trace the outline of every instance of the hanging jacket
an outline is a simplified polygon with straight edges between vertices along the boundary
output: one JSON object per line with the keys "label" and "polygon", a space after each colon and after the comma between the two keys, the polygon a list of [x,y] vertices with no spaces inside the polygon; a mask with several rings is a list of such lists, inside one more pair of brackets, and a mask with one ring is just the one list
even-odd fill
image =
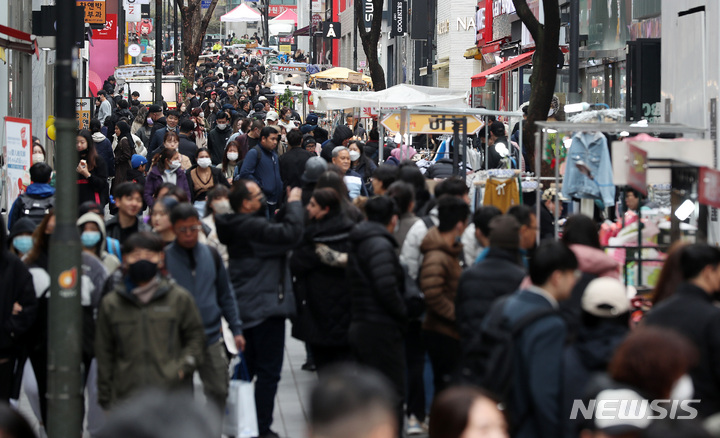
{"label": "hanging jacket", "polygon": [[[613,182],[613,174],[611,161],[606,138],[601,132],[587,133],[579,132],[572,136],[572,144],[567,154],[568,160],[562,189],[564,196],[568,198],[599,199],[604,203],[605,207],[612,206],[615,200],[615,186]],[[590,171],[592,179],[580,170],[576,165],[580,162],[584,163]]]}

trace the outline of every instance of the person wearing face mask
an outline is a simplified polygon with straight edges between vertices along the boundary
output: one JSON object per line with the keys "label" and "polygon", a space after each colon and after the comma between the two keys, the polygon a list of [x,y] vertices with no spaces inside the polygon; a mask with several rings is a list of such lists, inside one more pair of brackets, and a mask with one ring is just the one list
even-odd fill
{"label": "person wearing face mask", "polygon": [[79,217],[76,223],[79,229],[83,251],[95,257],[101,261],[105,268],[108,274],[111,274],[120,267],[121,263],[118,257],[107,252],[106,247],[106,233],[105,224],[102,218],[96,213],[90,212]]}
{"label": "person wearing face mask", "polygon": [[216,119],[218,125],[208,133],[208,148],[210,152],[213,165],[221,164],[222,160],[222,154],[229,139],[233,133],[230,124],[230,116],[225,112],[218,112]]}
{"label": "person wearing face mask", "polygon": [[15,222],[10,231],[8,242],[10,242],[10,251],[18,257],[21,258],[30,251],[33,245],[32,235],[37,226],[30,218],[24,217]]}
{"label": "person wearing face mask", "polygon": [[371,177],[377,167],[374,163],[365,156],[364,151],[364,145],[361,141],[353,140],[348,146],[351,163],[351,169],[357,173],[361,178],[369,195],[373,195],[373,190]]}
{"label": "person wearing face mask", "polygon": [[228,268],[228,264],[229,258],[227,246],[221,243],[217,234],[217,229],[215,223],[214,214],[230,210],[229,198],[228,197],[230,189],[227,186],[217,185],[207,193],[205,208],[203,215],[202,222],[206,229],[206,244],[216,249],[220,255],[225,267]]}
{"label": "person wearing face mask", "polygon": [[693,399],[699,399],[701,403],[693,405],[702,418],[720,412],[720,383],[717,378],[720,373],[720,363],[715,356],[720,349],[720,309],[713,302],[713,295],[720,290],[720,249],[706,244],[693,244],[681,248],[679,264],[683,282],[678,286],[674,294],[659,303],[643,318],[647,325],[674,330],[687,338],[700,353],[699,360],[689,370],[695,390]]}
{"label": "person wearing face mask", "polygon": [[[154,387],[191,390],[192,386],[192,376],[203,357],[205,338],[203,324],[197,307],[192,297],[187,291],[164,275],[164,245],[161,239],[151,233],[142,232],[128,237],[123,246],[123,266],[115,273],[119,278],[111,292],[104,296],[98,311],[95,342],[98,376],[98,400],[103,409],[108,410],[138,390]],[[147,315],[162,315],[162,318],[147,318]],[[119,325],[128,329],[117,331]]]}
{"label": "person wearing face mask", "polygon": [[13,394],[15,387],[19,388],[18,380],[22,378],[22,373],[16,373],[16,366],[25,361],[21,358],[25,341],[23,336],[32,326],[36,318],[38,306],[31,275],[27,268],[19,258],[8,249],[8,242],[2,217],[0,220],[0,276],[2,280],[0,304],[0,310],[3,322],[0,331],[0,400],[8,404],[10,398],[19,399],[19,394]]}
{"label": "person wearing face mask", "polygon": [[204,212],[207,193],[215,187],[219,185],[230,187],[230,185],[224,176],[220,168],[212,166],[212,162],[209,151],[205,147],[198,150],[196,157],[198,163],[190,169],[186,171],[186,177],[190,191],[191,201],[199,212]]}
{"label": "person wearing face mask", "polygon": [[186,193],[190,193],[185,173],[181,167],[181,157],[179,153],[176,149],[168,148],[163,148],[161,152],[154,157],[151,169],[146,178],[143,198],[147,206],[152,207],[155,202],[155,194],[163,183],[170,183],[174,184]]}
{"label": "person wearing face mask", "polygon": [[79,157],[79,163],[76,169],[77,174],[78,198],[78,204],[89,201],[93,201],[99,204],[104,208],[108,201],[108,173],[105,160],[96,152],[95,144],[92,138],[92,134],[87,130],[81,130],[76,137],[76,147]]}
{"label": "person wearing face mask", "polygon": [[134,141],[130,133],[130,127],[125,121],[119,121],[115,127],[115,133],[117,137],[117,145],[114,150],[115,169],[116,174],[112,184],[113,189],[127,180],[127,174],[131,167],[131,160],[134,153],[135,155]]}
{"label": "person wearing face mask", "polygon": [[190,157],[184,154],[179,150],[180,142],[180,136],[172,132],[166,132],[163,142],[163,148],[167,148],[175,150],[180,153],[181,167],[183,171],[188,169],[192,167],[193,165]]}
{"label": "person wearing face mask", "polygon": [[351,162],[349,150],[343,146],[337,146],[332,151],[332,163],[340,168],[344,174],[343,179],[348,190],[350,198],[354,199],[360,196],[368,196],[367,190],[359,174],[350,168]]}

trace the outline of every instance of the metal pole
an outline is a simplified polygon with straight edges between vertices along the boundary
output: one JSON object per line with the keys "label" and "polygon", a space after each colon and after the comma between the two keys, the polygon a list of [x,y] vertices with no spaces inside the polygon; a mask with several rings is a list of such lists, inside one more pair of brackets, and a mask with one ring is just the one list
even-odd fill
{"label": "metal pole", "polygon": [[[541,197],[542,189],[540,186],[541,181],[540,179],[541,155],[539,152],[541,149],[542,142],[541,141],[541,134],[538,130],[535,134],[535,167],[536,175],[538,182],[538,186],[536,190],[536,203],[535,207],[536,215],[536,220],[541,217]],[[538,227],[536,231],[536,242],[539,246],[540,240],[540,227]],[[543,128],[542,133],[542,140],[544,143],[545,135],[545,131]]]}
{"label": "metal pole", "polygon": [[173,54],[173,71],[175,75],[178,75],[179,69],[177,54],[178,52],[177,47],[178,49],[178,37],[177,14],[177,8],[174,2],[171,0],[172,7],[173,11],[174,31]]}
{"label": "metal pole", "polygon": [[[555,188],[556,192],[555,201],[554,224],[554,237],[557,241],[559,234],[559,198],[558,193],[560,185],[559,180],[560,180],[559,169],[559,159],[560,137],[560,132],[558,131],[555,135],[555,164],[554,168],[555,178]],[[540,157],[540,150],[536,150],[536,155]]]}
{"label": "metal pole", "polygon": [[[82,432],[82,417],[83,390],[81,365],[82,345],[82,318],[80,284],[82,273],[80,257],[81,248],[78,230],[76,226],[78,196],[76,180],[77,176],[78,155],[76,151],[77,122],[75,116],[76,80],[73,75],[73,59],[77,54],[74,40],[76,24],[76,0],[57,0],[57,23],[55,77],[55,124],[57,132],[56,175],[56,226],[50,240],[49,253],[49,271],[51,279],[51,289],[48,314],[48,363],[47,367],[48,385],[48,412],[47,435],[56,438],[78,438]],[[47,370],[36,370],[41,373]]]}
{"label": "metal pole", "polygon": [[163,100],[162,95],[162,59],[161,55],[162,49],[162,0],[156,0],[156,16],[155,21],[158,25],[155,27],[156,33],[155,37],[156,41],[155,46],[156,53],[155,54],[155,103],[158,104]]}
{"label": "metal pole", "polygon": [[378,156],[378,165],[383,164],[385,139],[385,132],[384,125],[380,123],[383,119],[383,110],[380,108],[378,111],[378,129],[379,133]]}
{"label": "metal pole", "polygon": [[462,171],[461,176],[466,180],[467,170],[467,117],[462,117],[460,122],[462,131],[462,142],[463,154],[462,165],[461,167]]}
{"label": "metal pole", "polygon": [[459,125],[457,122],[457,117],[452,119],[453,127],[453,137],[452,141],[453,145],[453,155],[452,153],[453,161],[453,176],[458,176],[459,174]]}
{"label": "metal pole", "polygon": [[580,102],[580,98],[578,86],[579,78],[579,0],[570,0],[570,51],[569,74],[569,93],[568,98],[570,103],[576,103]]}
{"label": "metal pole", "polygon": [[358,36],[357,25],[352,28],[354,29],[353,34],[353,70],[357,72],[357,42]]}
{"label": "metal pole", "polygon": [[309,2],[309,25],[308,29],[309,37],[308,64],[314,64],[313,60],[314,44],[314,28],[313,19],[312,0],[308,0]]}
{"label": "metal pole", "polygon": [[118,65],[125,65],[125,42],[126,32],[127,28],[125,19],[124,0],[118,0]]}

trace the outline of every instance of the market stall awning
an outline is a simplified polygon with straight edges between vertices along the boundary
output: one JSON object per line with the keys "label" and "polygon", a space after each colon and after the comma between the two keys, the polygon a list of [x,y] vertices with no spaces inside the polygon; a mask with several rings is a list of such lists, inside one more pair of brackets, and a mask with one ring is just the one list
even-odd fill
{"label": "market stall awning", "polygon": [[375,108],[394,108],[403,106],[416,105],[437,106],[463,108],[467,108],[467,93],[463,90],[455,90],[444,88],[432,87],[404,84],[399,84],[378,92],[364,91],[316,90],[312,90],[315,108],[321,111],[352,108],[370,107]]}
{"label": "market stall awning", "polygon": [[276,23],[283,22],[292,23],[293,25],[297,25],[297,15],[292,9],[287,9],[282,13],[274,18],[270,20],[270,23]]}
{"label": "market stall awning", "polygon": [[482,54],[478,47],[472,47],[464,52],[463,57],[467,59],[478,59],[479,55],[481,58]]}
{"label": "market stall awning", "polygon": [[305,26],[305,27],[298,29],[295,31],[294,31],[292,35],[295,36],[309,36],[310,28],[310,26]]}
{"label": "market stall awning", "polygon": [[520,67],[529,64],[534,51],[530,51],[508,60],[497,65],[478,74],[471,77],[471,87],[483,87],[485,84],[489,76],[493,75],[497,75]]}
{"label": "market stall awning", "polygon": [[225,22],[256,22],[261,20],[261,14],[247,6],[247,5],[243,3],[239,6],[233,9],[229,12],[225,14],[220,17],[220,21]]}
{"label": "market stall awning", "polygon": [[[351,73],[359,73],[350,69],[342,67],[335,67],[324,71],[310,75],[315,79],[342,80],[347,80]],[[366,82],[370,82],[371,78],[365,75],[362,75],[362,80]]]}
{"label": "market stall awning", "polygon": [[6,26],[0,25],[0,47],[18,51],[30,54],[34,54],[39,57],[39,53],[35,36]]}

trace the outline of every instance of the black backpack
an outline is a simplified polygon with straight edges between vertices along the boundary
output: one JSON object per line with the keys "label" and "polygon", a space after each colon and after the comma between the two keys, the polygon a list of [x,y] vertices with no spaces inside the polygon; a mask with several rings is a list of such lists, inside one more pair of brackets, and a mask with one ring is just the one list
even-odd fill
{"label": "black backpack", "polygon": [[483,327],[479,336],[474,344],[469,346],[462,361],[460,380],[483,388],[492,393],[502,405],[506,406],[510,396],[513,380],[515,353],[515,341],[524,329],[533,323],[547,316],[557,314],[554,309],[544,309],[531,312],[511,325],[504,313],[504,308],[510,295],[496,299],[484,320]]}
{"label": "black backpack", "polygon": [[41,223],[46,214],[53,208],[55,199],[54,195],[43,198],[35,198],[23,193],[18,199],[20,203],[18,206],[22,212],[22,217],[29,217],[37,226]]}

